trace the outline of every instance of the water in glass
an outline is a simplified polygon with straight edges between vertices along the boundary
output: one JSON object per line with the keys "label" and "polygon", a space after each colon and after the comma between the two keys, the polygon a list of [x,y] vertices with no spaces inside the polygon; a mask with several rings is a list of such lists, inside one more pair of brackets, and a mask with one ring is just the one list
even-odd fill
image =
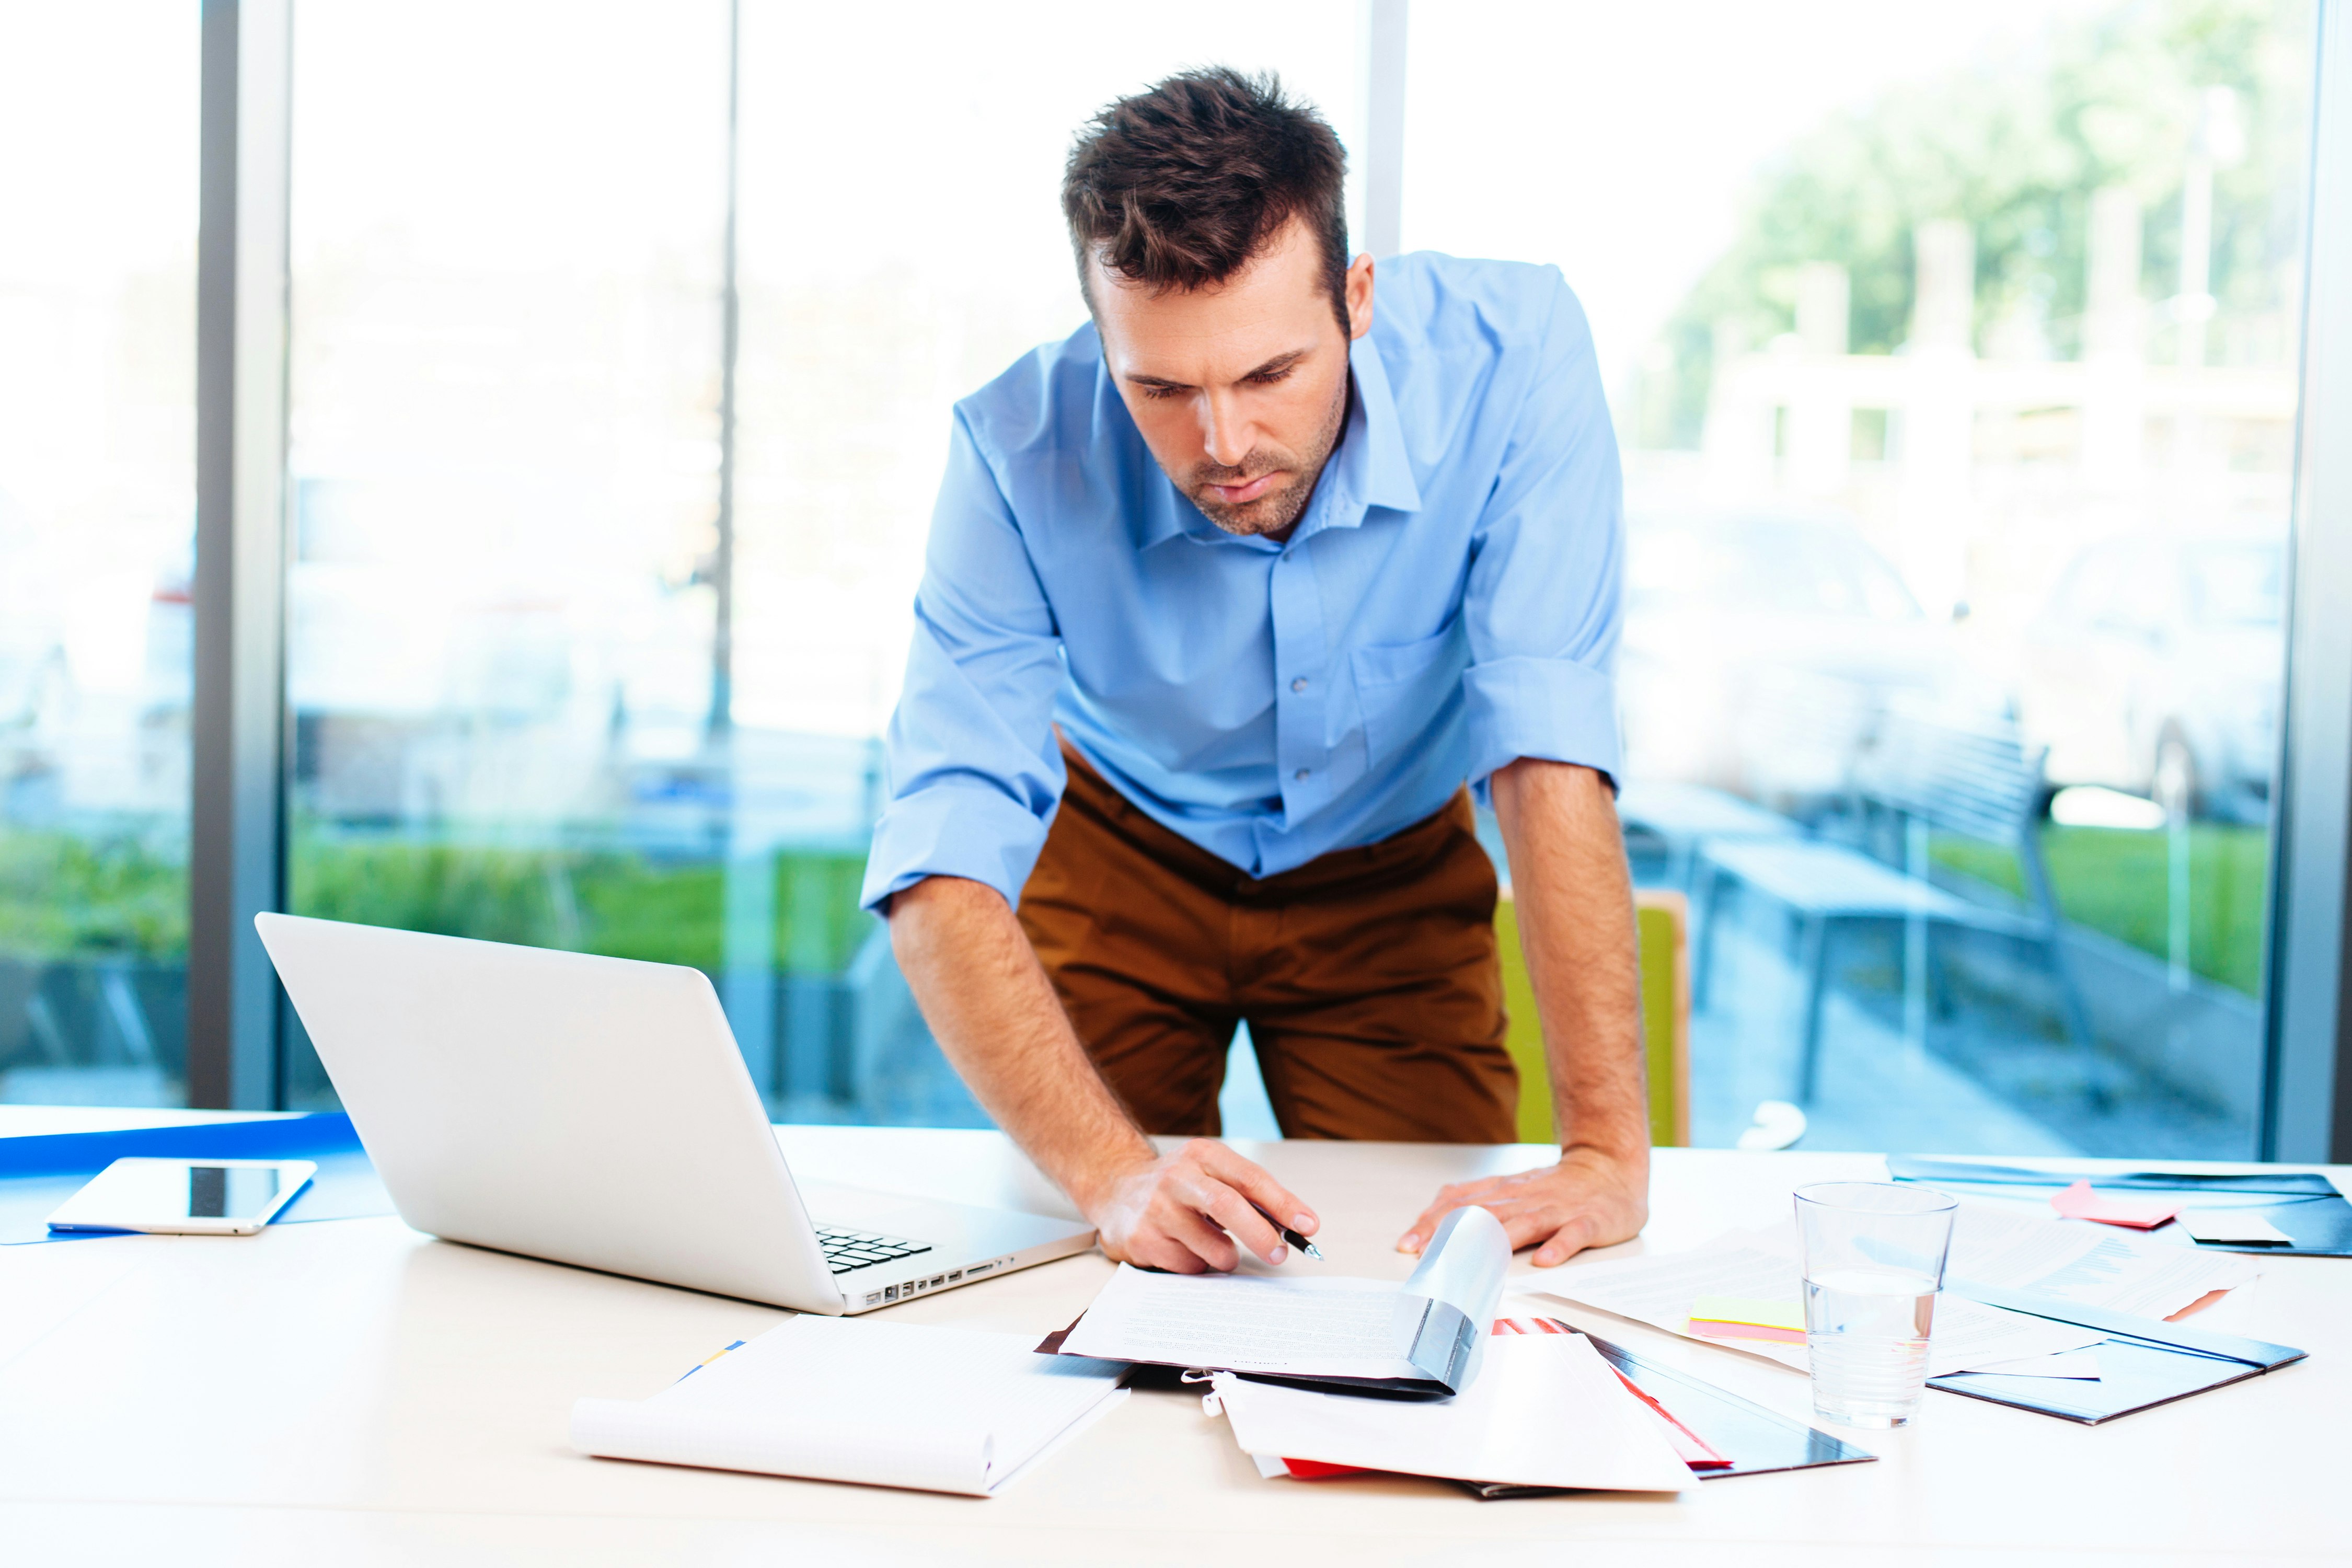
{"label": "water in glass", "polygon": [[1805,1279],[1807,1337],[1816,1408],[1822,1416],[1850,1426],[1891,1426],[1907,1424],[1922,1394],[1937,1281],[1917,1273],[1845,1268],[1830,1270]]}

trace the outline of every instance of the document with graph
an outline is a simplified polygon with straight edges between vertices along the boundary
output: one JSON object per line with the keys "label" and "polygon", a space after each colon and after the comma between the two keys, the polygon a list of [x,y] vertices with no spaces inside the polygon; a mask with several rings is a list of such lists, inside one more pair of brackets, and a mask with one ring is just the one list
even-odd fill
{"label": "document with graph", "polygon": [[[2144,1239],[2107,1226],[2055,1222],[1989,1205],[1961,1204],[1946,1279],[2049,1296],[2069,1302],[2158,1319],[2257,1276],[2258,1263],[2245,1255],[2201,1253]],[[1694,1308],[1704,1296],[1801,1304],[1802,1285],[1793,1222],[1753,1230],[1731,1232],[1699,1248],[1679,1253],[1567,1266],[1547,1279],[1543,1293],[1805,1370],[1806,1347],[1775,1337],[1742,1338],[1693,1327]],[[1988,1306],[1948,1292],[1937,1300],[1929,1359],[1930,1376],[2084,1349],[2107,1337],[2095,1331]]]}

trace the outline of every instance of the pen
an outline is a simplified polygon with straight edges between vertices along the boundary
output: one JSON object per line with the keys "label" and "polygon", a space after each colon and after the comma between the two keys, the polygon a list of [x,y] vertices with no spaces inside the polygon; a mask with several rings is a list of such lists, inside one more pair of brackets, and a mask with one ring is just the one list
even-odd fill
{"label": "pen", "polygon": [[1274,1225],[1282,1239],[1290,1246],[1309,1258],[1318,1261],[1323,1260],[1323,1256],[1314,1243],[1302,1234],[1282,1224],[1260,1205],[1253,1202],[1252,1206],[1270,1223]]}

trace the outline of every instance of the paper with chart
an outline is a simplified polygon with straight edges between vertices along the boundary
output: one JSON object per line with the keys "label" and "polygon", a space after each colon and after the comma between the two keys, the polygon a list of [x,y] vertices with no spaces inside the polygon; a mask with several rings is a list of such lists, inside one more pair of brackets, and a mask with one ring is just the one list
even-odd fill
{"label": "paper with chart", "polygon": [[1695,1485],[1696,1476],[1674,1451],[1662,1419],[1630,1394],[1582,1335],[1500,1335],[1490,1348],[1488,1373],[1453,1399],[1421,1401],[1368,1398],[1255,1383],[1221,1372],[1213,1382],[1238,1444],[1248,1453],[1362,1468],[1517,1485],[1653,1491],[1675,1491]]}
{"label": "paper with chart", "polygon": [[[1571,1267],[1546,1284],[1546,1294],[1618,1314],[1708,1343],[1726,1344],[1804,1372],[1810,1367],[1805,1345],[1760,1340],[1730,1341],[1690,1331],[1689,1313],[1699,1297],[1714,1295],[1802,1301],[1802,1284],[1793,1226],[1728,1234],[1709,1246],[1678,1254]],[[2106,1337],[2099,1332],[2001,1310],[1946,1294],[1936,1302],[1928,1369],[1930,1376],[1969,1369],[1983,1362],[2013,1360],[2084,1348]]]}
{"label": "paper with chart", "polygon": [[2242,1254],[2205,1252],[2143,1238],[2111,1226],[2080,1221],[2060,1222],[1995,1205],[1962,1201],[1956,1216],[1953,1244],[1946,1272],[1948,1282],[1970,1281],[2004,1289],[2032,1291],[2076,1304],[2160,1319],[2189,1306],[2210,1292],[2245,1284],[2260,1275],[2259,1258]]}
{"label": "paper with chart", "polygon": [[639,1400],[581,1399],[574,1405],[571,1431],[573,1447],[593,1456],[976,1495],[993,1495],[1127,1395],[1118,1384],[1126,1368],[1105,1363],[1036,1355],[1031,1336],[803,1314],[713,1357],[652,1397]]}
{"label": "paper with chart", "polygon": [[[2036,1292],[2076,1304],[2161,1318],[2210,1292],[2244,1283],[2259,1274],[2258,1261],[2244,1255],[2193,1252],[2093,1224],[2055,1222],[1991,1205],[1963,1202],[1957,1215],[1947,1281],[1968,1280],[2001,1289]],[[1712,1343],[1727,1342],[1690,1331],[1689,1314],[1703,1295],[1802,1300],[1802,1285],[1793,1222],[1752,1231],[1734,1232],[1691,1252],[1569,1267],[1547,1284],[1547,1293]],[[2106,1338],[2103,1333],[1983,1305],[1947,1292],[1937,1302],[1929,1358],[1929,1376],[2087,1348]],[[1736,1347],[1802,1371],[1809,1365],[1804,1346],[1741,1340]]]}

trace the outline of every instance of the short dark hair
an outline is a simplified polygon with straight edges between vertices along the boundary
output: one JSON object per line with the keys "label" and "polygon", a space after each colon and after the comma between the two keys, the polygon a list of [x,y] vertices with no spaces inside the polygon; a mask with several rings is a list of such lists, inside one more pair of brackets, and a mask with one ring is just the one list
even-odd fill
{"label": "short dark hair", "polygon": [[1119,277],[1155,289],[1190,289],[1225,280],[1262,253],[1292,217],[1300,217],[1322,245],[1325,280],[1344,335],[1349,330],[1344,286],[1349,258],[1344,204],[1345,151],[1327,121],[1311,105],[1287,98],[1274,72],[1254,77],[1219,66],[1183,72],[1105,107],[1078,137],[1066,164],[1061,196],[1085,289],[1090,256]]}

